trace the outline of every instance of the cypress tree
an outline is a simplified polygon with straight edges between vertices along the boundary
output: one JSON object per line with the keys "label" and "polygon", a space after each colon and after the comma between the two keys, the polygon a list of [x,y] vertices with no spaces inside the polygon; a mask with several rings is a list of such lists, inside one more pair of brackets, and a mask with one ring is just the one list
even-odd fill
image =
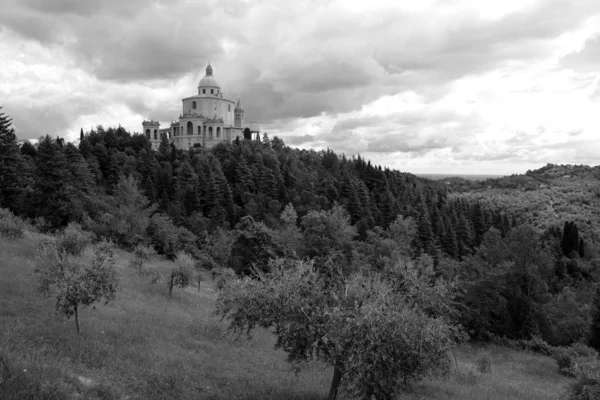
{"label": "cypress tree", "polygon": [[596,291],[593,301],[592,306],[592,323],[590,329],[590,336],[589,345],[599,351],[600,351],[600,285],[598,285]]}

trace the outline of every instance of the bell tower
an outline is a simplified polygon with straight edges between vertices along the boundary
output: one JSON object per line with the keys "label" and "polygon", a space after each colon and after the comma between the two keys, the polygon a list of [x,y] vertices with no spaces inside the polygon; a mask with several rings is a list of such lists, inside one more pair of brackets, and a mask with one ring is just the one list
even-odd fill
{"label": "bell tower", "polygon": [[238,101],[234,111],[234,126],[238,128],[242,128],[243,127],[244,115],[244,111],[241,105],[241,102],[239,98]]}

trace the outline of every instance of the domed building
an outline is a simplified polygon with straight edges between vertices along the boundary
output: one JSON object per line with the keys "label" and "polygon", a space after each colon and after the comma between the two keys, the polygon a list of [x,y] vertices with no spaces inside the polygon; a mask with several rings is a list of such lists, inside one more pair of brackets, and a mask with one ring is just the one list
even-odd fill
{"label": "domed building", "polygon": [[182,112],[177,121],[171,123],[170,127],[161,129],[158,121],[149,120],[142,123],[143,131],[150,141],[153,149],[158,149],[162,136],[166,135],[170,142],[174,144],[178,149],[188,149],[194,147],[210,148],[221,142],[231,143],[237,137],[243,138],[243,132],[246,127],[250,128],[255,134],[259,133],[260,127],[258,123],[254,122],[244,126],[244,112],[240,99],[236,102],[225,98],[218,83],[213,74],[213,69],[209,62],[206,70],[206,74],[200,81],[198,85],[198,94],[182,99]]}

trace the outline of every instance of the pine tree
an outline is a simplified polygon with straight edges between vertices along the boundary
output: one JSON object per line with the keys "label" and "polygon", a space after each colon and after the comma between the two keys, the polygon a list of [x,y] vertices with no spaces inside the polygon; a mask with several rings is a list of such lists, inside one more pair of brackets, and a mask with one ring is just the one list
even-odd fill
{"label": "pine tree", "polygon": [[262,165],[260,171],[259,187],[260,191],[268,197],[273,199],[277,199],[277,183],[274,175],[272,170],[266,166]]}
{"label": "pine tree", "polygon": [[73,219],[72,217],[75,213],[68,188],[69,176],[68,164],[63,150],[56,141],[47,136],[40,141],[38,148],[38,156],[36,159],[36,177],[34,202],[41,216],[45,218],[52,228],[58,228],[64,226]]}
{"label": "pine tree", "polygon": [[22,208],[27,184],[29,180],[25,170],[25,164],[18,147],[16,136],[12,127],[12,120],[0,111],[0,207],[7,207],[17,214],[22,212]]}
{"label": "pine tree", "polygon": [[29,141],[25,141],[22,145],[20,149],[20,153],[24,156],[28,156],[34,158],[37,156],[37,150]]}

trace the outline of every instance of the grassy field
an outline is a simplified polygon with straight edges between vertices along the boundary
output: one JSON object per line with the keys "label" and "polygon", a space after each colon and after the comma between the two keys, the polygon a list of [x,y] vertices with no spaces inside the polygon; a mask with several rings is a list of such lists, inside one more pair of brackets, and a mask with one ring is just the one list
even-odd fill
{"label": "grassy field", "polygon": [[[140,277],[128,264],[133,255],[119,250],[119,269],[122,289],[112,303],[80,312],[83,335],[77,336],[73,320],[60,319],[54,314],[53,301],[36,294],[36,279],[33,273],[35,248],[41,235],[28,232],[24,238],[12,242],[0,237],[0,354],[7,361],[10,374],[0,364],[0,399],[182,399],[326,399],[332,373],[331,369],[316,362],[306,365],[298,375],[292,372],[283,352],[273,350],[274,336],[266,331],[256,331],[251,340],[225,335],[226,324],[212,315],[216,294],[213,282],[207,273],[200,289],[175,290],[173,298],[169,300],[165,284],[151,285],[148,277]],[[554,361],[549,358],[499,347],[487,347],[491,362],[491,373],[480,374],[474,366],[483,349],[471,347],[458,350],[453,374],[447,379],[427,381],[417,385],[411,393],[403,395],[401,399],[559,399],[570,381],[558,374]],[[145,267],[167,273],[170,263],[154,257]]]}

